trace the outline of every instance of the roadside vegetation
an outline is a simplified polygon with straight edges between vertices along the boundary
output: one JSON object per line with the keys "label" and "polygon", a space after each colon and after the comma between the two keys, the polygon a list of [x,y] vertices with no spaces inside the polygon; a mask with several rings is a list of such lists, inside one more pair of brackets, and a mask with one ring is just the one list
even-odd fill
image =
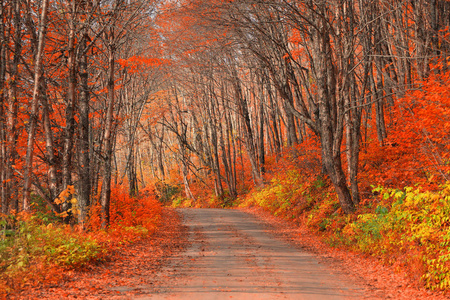
{"label": "roadside vegetation", "polygon": [[107,0],[0,0],[0,250],[0,290],[6,292],[64,277],[64,269],[83,268],[105,259],[114,249],[152,235],[159,225],[162,206],[187,207],[260,207],[283,219],[308,227],[331,245],[371,255],[409,274],[411,278],[431,290],[450,290],[450,132],[450,1],[336,0],[246,0],[234,1],[212,0]]}
{"label": "roadside vegetation", "polygon": [[[449,72],[422,82],[422,90],[410,92],[398,101],[398,106],[394,108],[388,122],[392,124],[391,130],[396,133],[385,140],[384,144],[380,144],[376,137],[375,125],[368,133],[362,150],[361,161],[360,186],[362,202],[353,213],[347,214],[342,210],[334,188],[330,180],[322,171],[319,142],[311,140],[288,149],[281,156],[273,156],[267,159],[264,187],[255,187],[248,191],[243,190],[239,198],[232,202],[221,201],[213,196],[202,197],[195,202],[191,200],[183,201],[175,196],[173,206],[216,206],[245,207],[260,207],[279,217],[308,228],[329,245],[374,256],[399,271],[407,273],[412,280],[432,290],[450,290],[450,187],[448,165],[448,135],[450,103]],[[438,165],[434,159],[438,157],[444,162]]]}
{"label": "roadside vegetation", "polygon": [[[121,186],[114,186],[111,204],[111,219],[115,222],[106,230],[101,229],[100,205],[93,205],[89,221],[84,230],[77,224],[65,224],[66,216],[56,214],[40,203],[37,197],[33,203],[33,210],[27,213],[23,212],[3,216],[0,220],[2,232],[0,244],[0,297],[4,297],[12,292],[45,284],[55,283],[66,278],[65,273],[69,270],[82,269],[91,264],[100,263],[112,255],[116,250],[145,238],[151,237],[159,225],[162,211],[162,207],[159,201],[147,191],[142,191],[142,196],[136,197],[130,197],[128,191]],[[76,198],[69,190],[60,197],[69,197],[71,202],[76,204]],[[75,204],[71,211],[76,213]]]}

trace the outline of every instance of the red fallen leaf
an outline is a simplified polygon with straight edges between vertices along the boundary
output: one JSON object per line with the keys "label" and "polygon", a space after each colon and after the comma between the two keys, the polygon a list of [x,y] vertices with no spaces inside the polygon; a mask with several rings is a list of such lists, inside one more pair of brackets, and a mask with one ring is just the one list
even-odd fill
{"label": "red fallen leaf", "polygon": [[[113,291],[110,287],[125,286],[152,286],[155,280],[154,273],[172,253],[182,250],[186,246],[187,238],[178,215],[171,209],[164,209],[160,226],[151,237],[142,240],[115,250],[112,254],[105,258],[105,262],[96,265],[92,265],[82,270],[74,270],[70,272],[70,277],[59,278],[58,286],[50,289],[48,283],[44,282],[41,286],[29,287],[21,291],[16,291],[8,297],[12,299],[43,299],[54,300],[66,298],[113,299],[120,298],[124,295],[119,291]],[[133,297],[141,292],[132,290],[126,293]],[[60,273],[65,271],[60,269],[54,269]]]}

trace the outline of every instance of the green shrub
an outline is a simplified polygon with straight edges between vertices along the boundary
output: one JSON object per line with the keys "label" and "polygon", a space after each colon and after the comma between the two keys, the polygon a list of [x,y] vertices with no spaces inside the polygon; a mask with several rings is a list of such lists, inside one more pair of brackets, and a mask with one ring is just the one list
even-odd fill
{"label": "green shrub", "polygon": [[380,193],[382,198],[379,206],[375,209],[375,213],[367,213],[359,215],[357,220],[347,227],[353,230],[356,245],[361,251],[390,258],[391,263],[399,259],[404,265],[415,266],[422,270],[422,279],[427,287],[431,289],[448,289],[450,285],[450,184],[448,183],[435,192],[429,191],[422,191],[418,188],[407,187],[403,190],[393,189],[377,188],[373,191]]}
{"label": "green shrub", "polygon": [[80,235],[73,231],[70,226],[66,225],[43,224],[39,218],[32,216],[33,217],[19,220],[12,236],[4,236],[0,243],[0,271],[10,275],[27,268],[31,264],[39,262],[62,266],[80,266],[100,257],[105,250],[94,240],[85,235]]}

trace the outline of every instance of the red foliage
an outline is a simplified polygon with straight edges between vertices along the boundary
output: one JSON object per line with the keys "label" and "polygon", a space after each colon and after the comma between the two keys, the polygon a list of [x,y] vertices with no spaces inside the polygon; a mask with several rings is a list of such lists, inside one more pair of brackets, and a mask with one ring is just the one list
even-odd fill
{"label": "red foliage", "polygon": [[90,265],[80,270],[68,270],[56,269],[50,272],[60,274],[50,281],[46,278],[36,285],[25,290],[18,289],[12,294],[8,295],[8,299],[72,299],[76,298],[103,299],[116,299],[133,298],[143,293],[142,289],[119,289],[125,287],[152,286],[155,280],[154,273],[160,268],[164,258],[183,248],[186,242],[186,235],[181,224],[178,215],[170,209],[163,209],[160,225],[151,237],[125,247],[113,249],[103,263],[95,265]]}
{"label": "red foliage", "polygon": [[[71,243],[76,243],[80,241],[89,241],[101,245],[101,252],[96,256],[95,261],[110,260],[112,255],[120,251],[126,252],[131,249],[120,250],[124,245],[144,241],[148,247],[145,254],[137,254],[133,252],[133,256],[138,257],[144,255],[160,255],[151,251],[153,244],[153,236],[164,227],[162,218],[163,210],[161,205],[149,191],[143,190],[140,197],[129,197],[125,186],[113,186],[111,200],[111,226],[106,230],[101,230],[100,209],[99,204],[93,204],[91,213],[88,232],[84,231],[77,227],[72,227],[68,225],[57,225],[51,224],[46,227],[58,229],[58,237],[69,240],[73,236],[77,236]],[[32,261],[27,268],[7,278],[0,278],[0,298],[5,297],[5,292],[14,290],[18,292],[24,289],[44,285],[56,284],[64,280],[70,279],[68,275],[77,273],[80,268],[95,268],[92,264],[74,265],[58,265],[53,261],[49,261],[47,256],[31,257]],[[174,222],[174,226],[179,223],[176,214],[166,211],[166,219],[170,219],[169,223]],[[61,291],[57,297],[65,297]],[[175,244],[174,240],[164,241]],[[40,244],[32,245],[39,248]],[[46,247],[54,246],[47,243]],[[28,220],[21,218],[22,222]],[[159,251],[157,246],[154,251]],[[179,229],[174,229],[174,233]],[[9,286],[3,285],[5,282]]]}
{"label": "red foliage", "polygon": [[389,187],[402,187],[417,184],[434,187],[443,182],[449,180],[450,162],[449,152],[450,148],[450,137],[448,133],[450,126],[450,72],[433,74],[425,81],[419,83],[418,88],[407,93],[405,97],[396,100],[396,105],[390,108],[389,119],[390,124],[388,137],[383,146],[377,141],[374,123],[368,129],[367,143],[361,154],[361,186],[366,187],[372,185],[381,185]]}
{"label": "red foliage", "polygon": [[140,193],[144,196],[134,197],[130,197],[127,188],[121,185],[117,185],[112,187],[110,210],[110,226],[106,234],[102,234],[101,227],[101,207],[99,202],[92,206],[89,224],[89,228],[95,232],[98,232],[99,236],[104,239],[109,243],[116,243],[131,242],[145,235],[150,235],[155,231],[158,226],[162,209],[161,205],[154,195],[145,190]]}

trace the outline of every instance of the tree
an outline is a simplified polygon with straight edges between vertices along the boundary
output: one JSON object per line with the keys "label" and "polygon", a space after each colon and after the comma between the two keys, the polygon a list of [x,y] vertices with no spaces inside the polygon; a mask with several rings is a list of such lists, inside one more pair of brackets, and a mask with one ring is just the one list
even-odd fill
{"label": "tree", "polygon": [[39,24],[39,29],[38,48],[36,56],[36,61],[34,69],[34,81],[33,96],[31,102],[31,106],[30,125],[28,131],[28,137],[24,177],[23,210],[30,210],[30,198],[31,178],[33,159],[33,155],[36,125],[37,125],[39,99],[41,96],[40,91],[41,91],[40,87],[42,83],[43,71],[42,67],[43,55],[46,31],[47,13],[49,0],[44,0]]}

